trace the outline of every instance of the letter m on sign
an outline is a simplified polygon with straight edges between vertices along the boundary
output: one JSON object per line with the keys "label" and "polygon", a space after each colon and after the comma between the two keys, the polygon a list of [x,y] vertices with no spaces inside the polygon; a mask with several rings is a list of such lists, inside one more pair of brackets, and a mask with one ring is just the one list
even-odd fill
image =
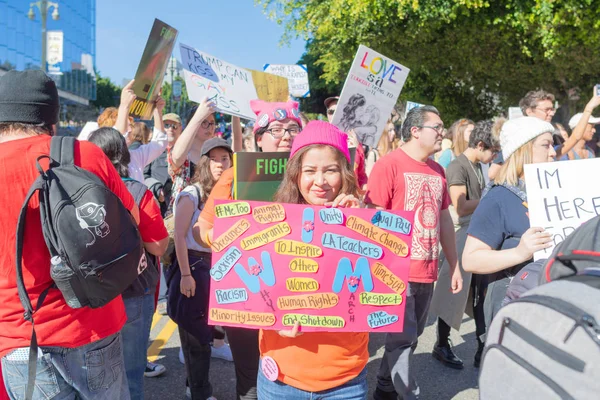
{"label": "letter m on sign", "polygon": [[351,293],[355,292],[362,281],[363,289],[368,292],[372,291],[374,287],[371,273],[368,261],[365,257],[360,257],[356,263],[355,269],[353,271],[351,261],[347,258],[343,258],[339,261],[333,283],[332,290],[336,293],[342,292],[344,281],[346,281],[348,289]]}
{"label": "letter m on sign", "polygon": [[275,276],[271,258],[268,252],[264,251],[261,254],[262,267],[252,256],[248,260],[248,271],[244,266],[239,263],[235,265],[234,269],[237,274],[252,293],[259,293],[261,287],[260,280],[262,279],[267,286],[275,286]]}

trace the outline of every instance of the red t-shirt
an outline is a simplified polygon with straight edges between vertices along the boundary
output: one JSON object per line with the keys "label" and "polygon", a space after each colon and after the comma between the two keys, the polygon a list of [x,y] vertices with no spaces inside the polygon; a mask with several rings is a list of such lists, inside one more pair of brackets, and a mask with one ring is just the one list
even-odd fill
{"label": "red t-shirt", "polygon": [[364,149],[359,142],[356,148],[355,161],[355,172],[357,179],[359,187],[361,188],[368,182],[368,178],[366,172],[365,160],[365,156]]}
{"label": "red t-shirt", "polygon": [[448,208],[451,202],[448,192],[443,168],[437,163],[429,158],[426,162],[420,162],[407,155],[402,149],[398,149],[381,158],[374,164],[368,184],[368,190],[365,197],[365,203],[380,206],[389,210],[398,210],[415,211],[415,221],[413,227],[409,281],[423,283],[431,283],[436,281],[438,273],[440,211]]}
{"label": "red t-shirt", "polygon": [[139,206],[140,212],[140,222],[138,228],[143,242],[157,242],[167,237],[168,236],[168,232],[164,224],[164,221],[161,215],[160,208],[153,195],[148,189],[142,198]]}
{"label": "red t-shirt", "polygon": [[[39,135],[31,137],[0,143],[0,181],[3,185],[0,195],[0,224],[3,228],[0,232],[0,357],[13,349],[30,345],[32,324],[23,318],[23,309],[18,296],[15,267],[16,229],[20,210],[30,187],[39,174],[36,168],[36,157],[50,154],[50,136]],[[89,308],[73,309],[67,306],[60,291],[51,288],[42,307],[34,313],[35,326],[39,345],[75,348],[102,339],[119,331],[127,320],[122,299],[118,297],[102,308],[94,309]],[[26,217],[23,258],[23,268],[24,282],[34,308],[39,296],[52,282],[50,275],[50,256],[42,235],[38,197],[34,195],[29,204]],[[99,148],[90,142],[79,142],[75,143],[74,156],[75,164],[95,174],[120,198],[127,209],[134,208],[134,201],[112,164]],[[39,162],[45,170],[48,165],[48,160],[44,159]]]}

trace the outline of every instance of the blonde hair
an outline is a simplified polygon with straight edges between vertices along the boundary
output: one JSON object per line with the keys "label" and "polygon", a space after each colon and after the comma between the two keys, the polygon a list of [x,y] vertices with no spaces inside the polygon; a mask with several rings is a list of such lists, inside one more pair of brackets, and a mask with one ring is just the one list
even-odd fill
{"label": "blonde hair", "polygon": [[385,125],[384,130],[379,139],[376,149],[379,154],[379,156],[383,156],[395,150],[399,147],[399,140],[396,135],[393,140],[389,140],[388,128],[390,124],[396,129],[395,124],[394,126],[390,118]]}
{"label": "blonde hair", "polygon": [[533,143],[537,137],[536,137],[517,149],[517,150],[506,159],[494,179],[494,184],[506,184],[514,186],[518,186],[520,177],[522,179],[524,172],[524,165],[532,163]]}
{"label": "blonde hair", "polygon": [[452,144],[451,148],[453,153],[457,157],[465,151],[468,147],[468,140],[465,140],[464,135],[465,131],[469,125],[475,125],[473,121],[465,118],[466,119],[461,119],[453,123],[449,130],[452,137]]}

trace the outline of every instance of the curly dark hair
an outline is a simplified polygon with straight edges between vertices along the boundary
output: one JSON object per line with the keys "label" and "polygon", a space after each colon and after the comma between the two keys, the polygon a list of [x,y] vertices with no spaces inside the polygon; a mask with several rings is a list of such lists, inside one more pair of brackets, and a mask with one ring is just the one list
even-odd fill
{"label": "curly dark hair", "polygon": [[492,130],[494,125],[494,121],[490,120],[482,120],[484,121],[477,122],[470,136],[468,146],[471,148],[477,148],[480,142],[485,150],[490,149],[499,149],[500,145],[498,139],[493,135]]}

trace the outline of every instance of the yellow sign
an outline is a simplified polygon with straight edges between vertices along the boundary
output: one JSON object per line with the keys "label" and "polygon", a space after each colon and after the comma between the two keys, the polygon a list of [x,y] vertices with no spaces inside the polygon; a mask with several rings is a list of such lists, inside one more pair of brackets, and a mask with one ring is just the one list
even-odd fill
{"label": "yellow sign", "polygon": [[292,272],[301,273],[316,273],[319,267],[318,263],[314,260],[306,258],[295,258],[290,261],[289,267]]}
{"label": "yellow sign", "polygon": [[319,290],[319,283],[315,279],[309,278],[288,278],[286,281],[286,287],[289,291],[296,292],[311,292]]}
{"label": "yellow sign", "polygon": [[287,78],[259,71],[251,70],[253,82],[259,99],[268,102],[286,102],[289,98],[289,83]]}
{"label": "yellow sign", "polygon": [[234,217],[249,214],[251,210],[248,202],[236,202],[232,203],[220,204],[215,207],[215,214],[217,218],[221,218]]}
{"label": "yellow sign", "polygon": [[250,228],[250,224],[248,220],[242,219],[238,221],[224,233],[214,240],[211,246],[214,251],[219,252],[228,246],[240,236]]}
{"label": "yellow sign", "polygon": [[292,240],[280,240],[275,243],[275,249],[276,253],[284,255],[296,256],[301,257],[320,257],[322,254],[322,250],[320,247],[298,241]]}
{"label": "yellow sign", "polygon": [[240,243],[243,250],[251,250],[260,247],[283,237],[287,235],[291,232],[291,229],[287,222],[283,222],[276,225],[270,227],[253,235],[246,238],[242,239]]}
{"label": "yellow sign", "polygon": [[403,257],[408,256],[409,247],[403,240],[392,234],[356,216],[348,216],[346,223],[346,227],[361,235],[386,247],[398,256]]}
{"label": "yellow sign", "polygon": [[275,222],[279,222],[285,220],[286,216],[284,207],[280,204],[271,204],[254,208],[252,214],[256,221],[262,224],[266,224]]}
{"label": "yellow sign", "polygon": [[359,297],[360,304],[367,305],[381,306],[400,305],[402,302],[402,296],[396,293],[382,293],[362,292]]}
{"label": "yellow sign", "polygon": [[373,274],[377,278],[392,290],[400,295],[404,292],[406,288],[406,284],[398,277],[389,270],[386,266],[379,262],[376,262],[370,266]]}
{"label": "yellow sign", "polygon": [[210,320],[217,322],[248,325],[261,326],[271,326],[275,324],[276,318],[274,314],[270,313],[251,312],[238,310],[231,310],[216,308],[212,308],[210,311]]}
{"label": "yellow sign", "polygon": [[343,328],[345,324],[345,320],[338,316],[321,316],[302,314],[284,314],[282,321],[283,326],[293,326],[297,320],[302,328],[302,326],[313,327],[336,328]]}
{"label": "yellow sign", "polygon": [[309,309],[322,309],[334,307],[338,304],[339,298],[337,294],[333,293],[319,293],[315,294],[310,294],[290,296],[282,296],[277,299],[277,305],[280,310]]}

